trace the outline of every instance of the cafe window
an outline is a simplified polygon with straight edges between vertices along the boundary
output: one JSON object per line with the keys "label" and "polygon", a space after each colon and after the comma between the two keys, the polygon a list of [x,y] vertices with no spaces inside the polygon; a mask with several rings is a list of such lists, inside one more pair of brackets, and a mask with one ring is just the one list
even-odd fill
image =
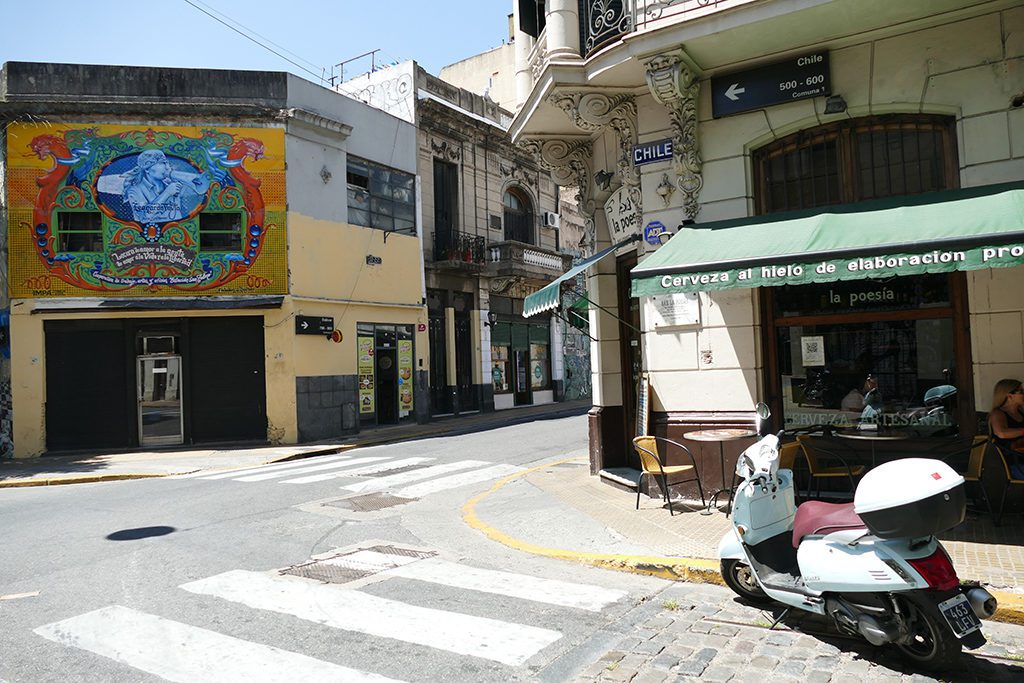
{"label": "cafe window", "polygon": [[785,428],[800,428],[826,424],[837,426],[875,425],[908,427],[921,436],[956,434],[961,404],[959,388],[964,385],[965,359],[956,333],[958,317],[952,304],[955,287],[962,286],[963,274],[954,273],[769,288],[763,290],[768,310],[773,312],[768,341],[774,366],[775,386]]}
{"label": "cafe window", "polygon": [[348,223],[355,225],[408,234],[416,234],[415,211],[415,176],[349,155],[347,165]]}
{"label": "cafe window", "polygon": [[764,214],[782,211],[803,210],[838,204],[951,189],[958,185],[954,117],[923,115],[889,115],[848,120],[795,133],[772,143],[753,152],[757,213]]}

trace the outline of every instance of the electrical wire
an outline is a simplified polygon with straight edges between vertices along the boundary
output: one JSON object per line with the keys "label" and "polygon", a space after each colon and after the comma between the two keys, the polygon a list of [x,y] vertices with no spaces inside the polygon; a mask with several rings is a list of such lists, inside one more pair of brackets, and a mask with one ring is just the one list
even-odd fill
{"label": "electrical wire", "polygon": [[197,4],[192,0],[182,0],[187,4],[249,40],[309,74],[321,81],[324,75],[319,75],[295,61],[289,58],[253,37],[207,10]]}

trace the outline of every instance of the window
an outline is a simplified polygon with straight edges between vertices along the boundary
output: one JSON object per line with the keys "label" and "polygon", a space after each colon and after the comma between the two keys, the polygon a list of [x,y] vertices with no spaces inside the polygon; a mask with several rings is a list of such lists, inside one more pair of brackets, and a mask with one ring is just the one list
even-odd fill
{"label": "window", "polygon": [[544,29],[546,20],[545,0],[518,0],[519,6],[519,16],[520,30],[534,38],[538,37]]}
{"label": "window", "polygon": [[205,212],[200,214],[199,221],[199,243],[200,251],[219,251],[242,252],[242,214],[238,212]]}
{"label": "window", "polygon": [[103,252],[102,223],[101,213],[95,211],[81,211],[77,212],[59,211],[57,218],[57,250],[64,253],[73,252]]}
{"label": "window", "polygon": [[520,190],[513,188],[506,191],[503,197],[504,213],[504,234],[505,240],[511,240],[533,245],[534,239],[532,206],[528,197]]}
{"label": "window", "polygon": [[796,133],[755,151],[753,155],[756,183],[758,212],[762,214],[783,211],[809,209],[836,204],[950,189],[957,187],[956,152],[953,117],[938,116],[892,115],[849,120]]}
{"label": "window", "polygon": [[347,169],[348,197],[348,220],[350,224],[390,231],[396,231],[414,235],[416,230],[415,213],[415,176],[349,155]]}

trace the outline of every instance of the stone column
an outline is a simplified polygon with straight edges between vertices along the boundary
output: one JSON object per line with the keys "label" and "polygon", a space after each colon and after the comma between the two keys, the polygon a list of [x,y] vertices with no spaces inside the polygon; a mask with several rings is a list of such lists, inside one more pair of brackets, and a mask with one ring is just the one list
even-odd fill
{"label": "stone column", "polygon": [[570,58],[581,59],[578,6],[577,0],[549,0],[547,4],[546,27],[548,55],[553,58]]}
{"label": "stone column", "polygon": [[515,66],[516,109],[519,109],[528,98],[533,86],[533,77],[529,63],[529,56],[536,42],[534,38],[520,30],[519,2],[515,2],[514,6],[513,21],[513,38],[514,44]]}

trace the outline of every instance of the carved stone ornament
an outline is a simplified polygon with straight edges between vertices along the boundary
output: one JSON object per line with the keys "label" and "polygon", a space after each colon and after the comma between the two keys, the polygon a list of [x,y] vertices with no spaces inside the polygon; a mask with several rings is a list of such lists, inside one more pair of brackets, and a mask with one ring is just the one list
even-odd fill
{"label": "carved stone ornament", "polygon": [[431,148],[434,154],[443,159],[453,162],[457,162],[461,160],[462,153],[461,148],[445,140],[439,142],[431,137],[430,142]]}
{"label": "carved stone ornament", "polygon": [[697,97],[699,89],[699,81],[683,62],[681,53],[660,54],[645,62],[647,84],[654,98],[668,109],[673,127],[673,162],[677,185],[683,193],[683,206],[687,218],[695,220],[700,208],[698,201],[703,182],[702,173],[702,163],[699,152],[697,136]]}
{"label": "carved stone ornament", "polygon": [[593,153],[592,141],[587,137],[569,139],[525,138],[519,142],[520,148],[537,159],[542,168],[550,172],[555,183],[561,186],[571,186],[577,188],[575,197],[580,212],[584,219],[586,231],[592,242],[595,228],[594,219],[595,204],[593,195],[591,160]]}
{"label": "carved stone ornament", "polygon": [[489,292],[496,294],[500,294],[506,292],[521,281],[521,278],[514,276],[509,276],[507,277],[497,277],[490,279],[489,286]]}
{"label": "carved stone ornament", "polygon": [[513,162],[512,165],[507,165],[499,161],[499,169],[501,174],[504,179],[510,180],[529,187],[535,187],[537,179],[536,174],[532,174],[517,162]]}
{"label": "carved stone ornament", "polygon": [[596,92],[555,92],[549,98],[549,102],[562,109],[577,128],[588,133],[599,133],[610,127],[615,132],[619,148],[619,154],[617,162],[617,172],[623,184],[638,187],[640,183],[640,172],[632,163],[631,156],[632,148],[637,140],[637,108],[632,94],[619,93],[610,95]]}

